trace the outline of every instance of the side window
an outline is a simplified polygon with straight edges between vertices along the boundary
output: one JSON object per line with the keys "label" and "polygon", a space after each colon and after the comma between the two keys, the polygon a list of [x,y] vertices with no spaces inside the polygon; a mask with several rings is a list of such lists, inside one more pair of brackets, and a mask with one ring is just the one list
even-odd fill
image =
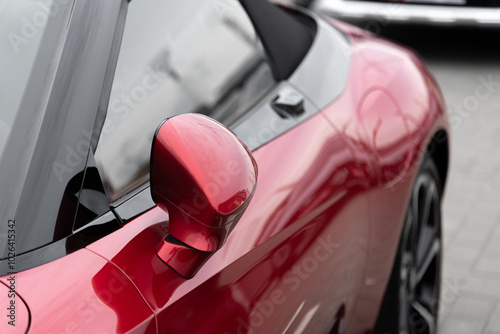
{"label": "side window", "polygon": [[188,0],[176,1],[154,0],[132,0],[129,5],[125,27],[106,117],[96,152],[96,160],[103,179],[109,200],[114,201],[149,181],[150,149],[155,130],[163,119],[182,113],[203,113],[229,126],[259,101],[275,85],[271,71],[265,60],[263,49],[250,21],[245,12],[237,0]]}

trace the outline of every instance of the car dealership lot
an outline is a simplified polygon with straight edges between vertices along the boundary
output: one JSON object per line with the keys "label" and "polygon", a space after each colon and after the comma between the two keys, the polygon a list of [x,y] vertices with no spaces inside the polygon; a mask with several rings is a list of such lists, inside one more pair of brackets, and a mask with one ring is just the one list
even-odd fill
{"label": "car dealership lot", "polygon": [[500,333],[500,153],[499,145],[500,139],[500,48],[491,42],[499,37],[500,29],[447,28],[415,26],[389,26],[382,34],[416,49],[425,59],[434,73],[443,91],[447,104],[452,130],[451,167],[444,202],[444,239],[445,245],[441,302],[441,333],[447,334],[472,333]]}

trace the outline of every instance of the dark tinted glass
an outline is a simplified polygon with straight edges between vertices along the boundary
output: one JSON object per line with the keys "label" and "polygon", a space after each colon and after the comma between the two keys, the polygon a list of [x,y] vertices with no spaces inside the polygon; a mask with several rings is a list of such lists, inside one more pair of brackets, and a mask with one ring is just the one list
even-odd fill
{"label": "dark tinted glass", "polygon": [[263,50],[249,19],[237,0],[191,0],[175,1],[153,0],[134,0],[129,5],[126,24],[105,123],[103,127],[96,153],[96,159],[109,199],[113,201],[146,183],[149,178],[150,149],[155,130],[163,119],[182,113],[202,113],[229,125],[258,102],[275,85],[270,69],[264,59]]}

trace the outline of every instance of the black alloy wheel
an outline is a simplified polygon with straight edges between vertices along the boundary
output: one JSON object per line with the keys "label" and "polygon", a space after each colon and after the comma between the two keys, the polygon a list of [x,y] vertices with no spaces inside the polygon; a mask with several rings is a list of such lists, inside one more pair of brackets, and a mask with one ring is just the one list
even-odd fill
{"label": "black alloy wheel", "polygon": [[441,278],[442,251],[441,224],[441,206],[442,190],[438,170],[430,157],[426,156],[422,164],[414,185],[408,208],[397,254],[376,327],[375,333],[426,334],[436,334],[438,327],[438,315]]}

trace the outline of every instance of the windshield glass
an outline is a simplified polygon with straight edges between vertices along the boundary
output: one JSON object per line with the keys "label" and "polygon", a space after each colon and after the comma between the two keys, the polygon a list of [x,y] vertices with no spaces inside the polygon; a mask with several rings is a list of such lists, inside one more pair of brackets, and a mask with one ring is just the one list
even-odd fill
{"label": "windshield glass", "polygon": [[[73,0],[0,0],[0,276],[5,267],[5,259],[10,256],[8,244],[13,241],[12,231],[15,235],[15,254],[17,255],[47,243],[46,239],[53,239],[43,235],[43,229],[38,229],[36,233],[30,234],[38,219],[43,222],[50,223],[49,219],[42,215],[43,208],[51,208],[37,204],[37,200],[50,197],[39,194],[44,188],[42,179],[49,180],[40,175],[43,166],[51,164],[47,157],[50,151],[46,149],[41,153],[34,149],[38,145],[47,141],[40,140],[42,125],[47,123],[46,108],[57,67],[57,63],[62,51],[64,38],[73,6]],[[56,195],[56,191],[52,188],[47,190]]]}
{"label": "windshield glass", "polygon": [[49,10],[52,0],[0,0],[0,76],[1,80],[0,85],[0,160],[1,158],[15,118],[18,112],[27,83],[31,72],[44,30],[49,18]]}

